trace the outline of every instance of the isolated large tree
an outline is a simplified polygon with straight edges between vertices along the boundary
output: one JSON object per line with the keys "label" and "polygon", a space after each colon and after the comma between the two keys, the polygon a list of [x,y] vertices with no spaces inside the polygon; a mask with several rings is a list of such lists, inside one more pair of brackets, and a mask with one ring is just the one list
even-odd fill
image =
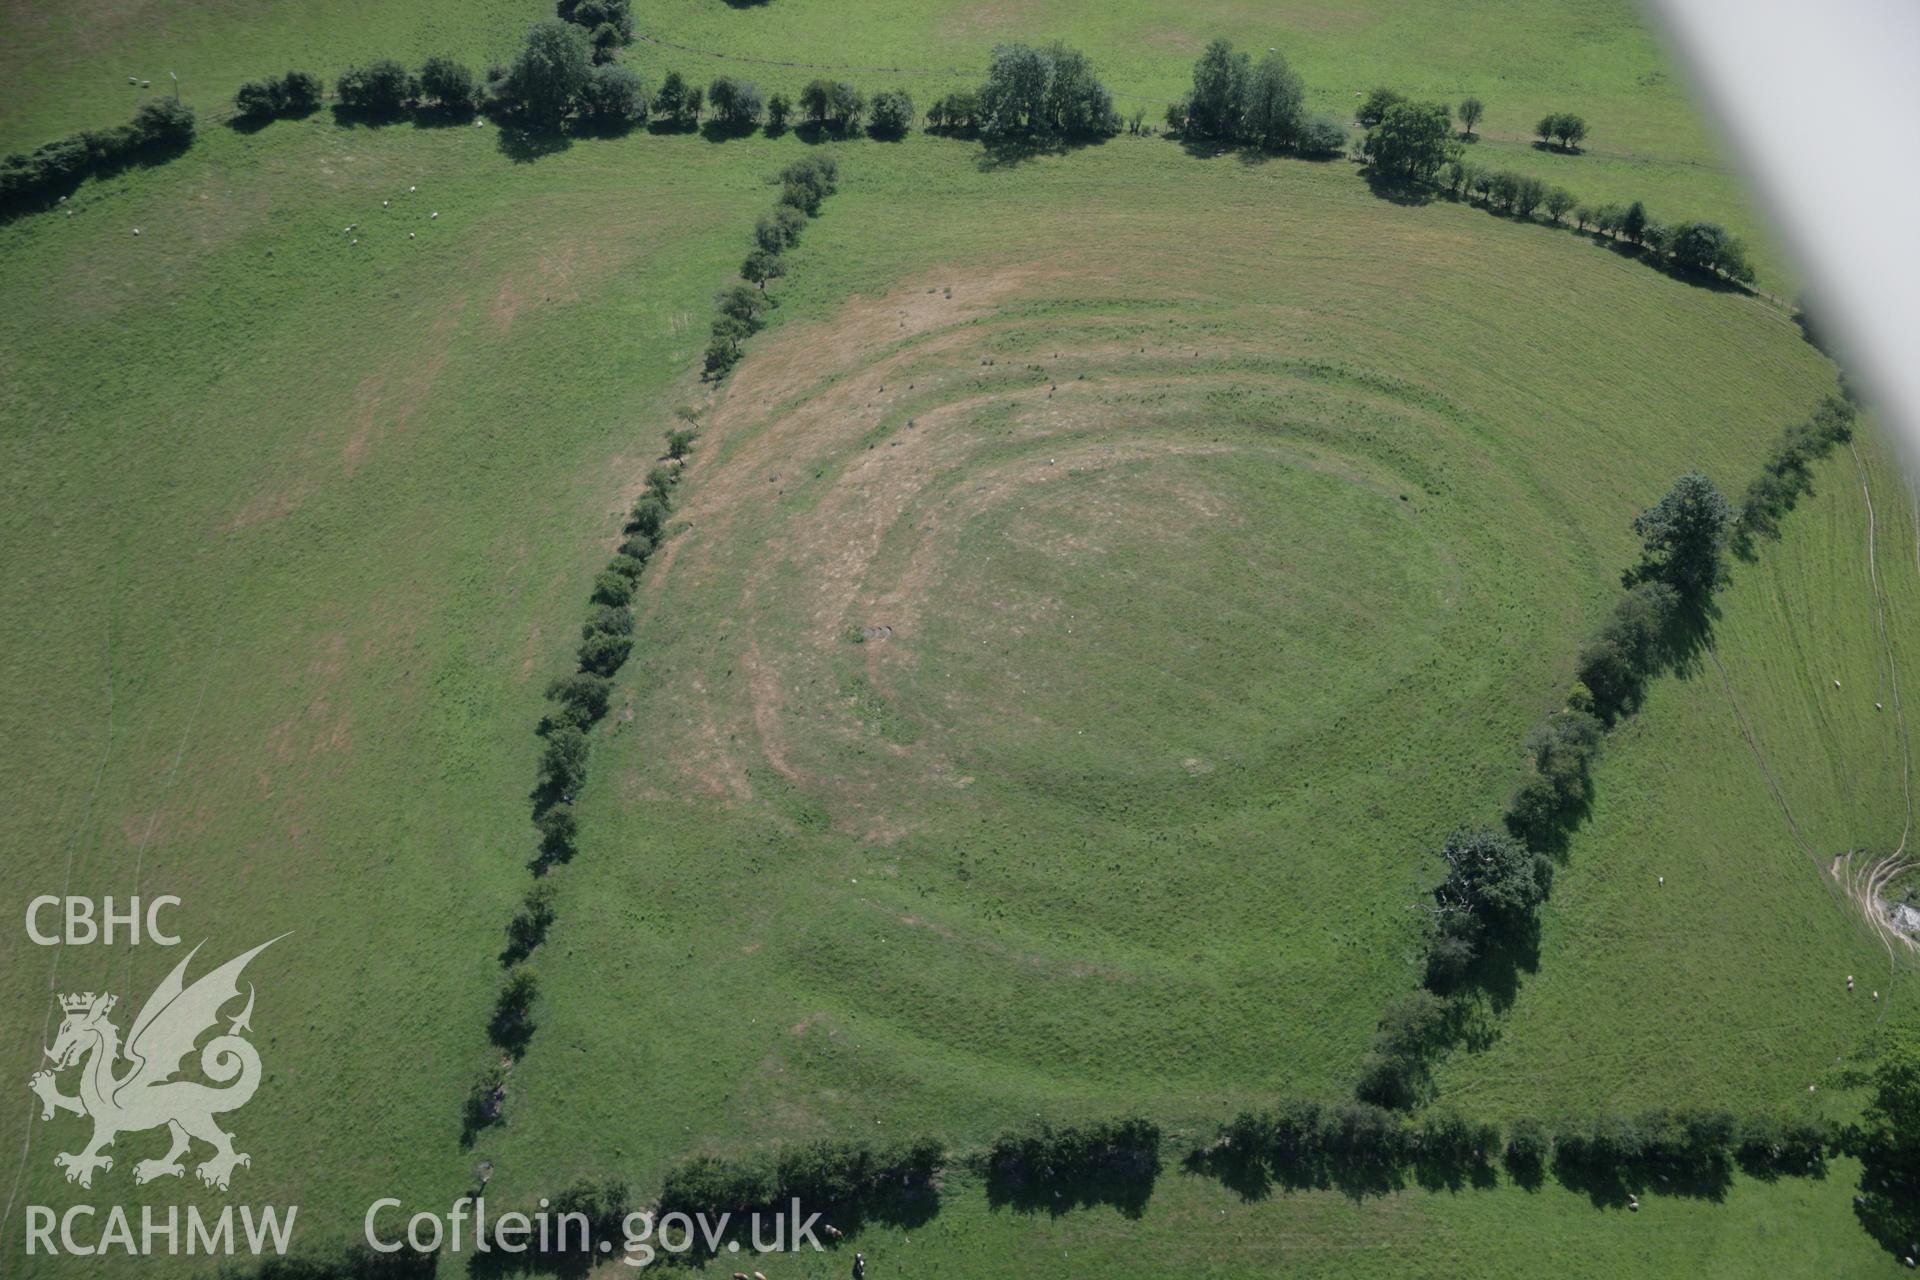
{"label": "isolated large tree", "polygon": [[530,29],[524,45],[509,70],[506,82],[509,96],[529,121],[549,127],[557,127],[572,109],[588,79],[592,64],[587,38],[580,27],[556,19],[539,22]]}
{"label": "isolated large tree", "polygon": [[1736,512],[1707,477],[1697,472],[1680,476],[1660,501],[1633,520],[1633,531],[1642,538],[1644,575],[1670,584],[1684,598],[1697,600],[1710,593],[1719,580],[1726,534]]}
{"label": "isolated large tree", "polygon": [[1475,127],[1484,114],[1484,107],[1478,97],[1466,97],[1458,106],[1458,115],[1466,135],[1470,138],[1474,136]]}

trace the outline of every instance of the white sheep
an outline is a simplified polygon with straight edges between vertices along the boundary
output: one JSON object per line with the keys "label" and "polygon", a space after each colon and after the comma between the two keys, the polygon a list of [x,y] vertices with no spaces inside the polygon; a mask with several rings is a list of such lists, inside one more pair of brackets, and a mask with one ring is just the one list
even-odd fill
{"label": "white sheep", "polygon": [[416,238],[415,233],[409,231],[409,239],[411,240]]}
{"label": "white sheep", "polygon": [[1842,687],[1841,681],[1836,678],[1833,682],[1834,687],[1838,690]]}
{"label": "white sheep", "polygon": [[439,213],[436,211],[430,215],[430,220],[435,220],[439,217]]}
{"label": "white sheep", "polygon": [[132,232],[134,236],[138,237],[142,233],[138,227],[134,227]]}
{"label": "white sheep", "polygon": [[409,186],[409,193],[417,192],[417,186]]}

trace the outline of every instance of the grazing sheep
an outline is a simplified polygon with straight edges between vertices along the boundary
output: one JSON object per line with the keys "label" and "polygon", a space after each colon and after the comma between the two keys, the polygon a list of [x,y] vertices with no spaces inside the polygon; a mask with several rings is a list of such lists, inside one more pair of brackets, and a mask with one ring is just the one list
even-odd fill
{"label": "grazing sheep", "polygon": [[436,211],[430,215],[430,220],[437,220],[439,213]]}
{"label": "grazing sheep", "polygon": [[841,1230],[829,1224],[823,1227],[824,1233],[831,1239],[841,1239],[843,1234]]}
{"label": "grazing sheep", "polygon": [[1836,678],[1833,682],[1834,687],[1838,690],[1842,687],[1841,681]]}
{"label": "grazing sheep", "polygon": [[409,186],[409,193],[413,193],[417,191],[417,186]]}
{"label": "grazing sheep", "polygon": [[129,85],[137,85],[137,78],[131,75],[126,78]]}
{"label": "grazing sheep", "polygon": [[1880,702],[1875,702],[1875,707],[1876,711],[1880,711],[1884,708]]}
{"label": "grazing sheep", "polygon": [[1662,875],[1657,877],[1657,881],[1659,886],[1664,887],[1664,876]]}
{"label": "grazing sheep", "polygon": [[730,1280],[749,1280],[749,1278],[745,1272],[734,1272]]}
{"label": "grazing sheep", "polygon": [[415,233],[409,231],[409,239],[415,239],[416,237]]}
{"label": "grazing sheep", "polygon": [[132,234],[137,237],[141,234],[140,228],[136,227],[132,229]]}

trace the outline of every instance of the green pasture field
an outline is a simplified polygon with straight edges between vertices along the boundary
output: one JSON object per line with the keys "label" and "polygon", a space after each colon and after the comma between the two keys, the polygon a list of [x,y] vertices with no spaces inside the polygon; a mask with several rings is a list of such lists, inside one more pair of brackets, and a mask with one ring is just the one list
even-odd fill
{"label": "green pasture field", "polygon": [[[501,1199],[529,1201],[579,1174],[626,1176],[644,1194],[674,1159],[814,1137],[935,1133],[965,1151],[1021,1118],[1145,1111],[1191,1144],[1237,1108],[1282,1095],[1344,1096],[1383,1003],[1418,980],[1417,904],[1437,876],[1427,850],[1456,822],[1495,820],[1520,768],[1519,738],[1566,695],[1576,644],[1601,617],[1634,550],[1630,518],[1690,467],[1735,492],[1835,378],[1782,312],[1758,298],[1682,284],[1569,231],[1375,199],[1348,164],[1192,156],[1165,138],[1130,138],[1005,166],[959,139],[831,143],[843,182],[792,257],[772,329],[717,393],[693,380],[711,306],[802,140],[646,133],[515,155],[493,126],[346,128],[323,114],[245,134],[214,125],[183,159],[82,187],[72,210],[0,225],[0,696],[1,894],[13,919],[36,893],[181,895],[183,932],[214,961],[291,929],[252,969],[266,1085],[234,1122],[247,1201],[300,1204],[305,1241],[349,1237],[375,1195],[444,1207],[491,1158]],[[1663,680],[1608,751],[1545,920],[1540,959],[1486,1048],[1443,1065],[1443,1098],[1497,1119],[1687,1102],[1853,1112],[1831,1068],[1911,998],[1822,861],[1901,840],[1903,769],[1867,559],[1866,477],[1894,657],[1909,678],[1920,577],[1913,500],[1880,441],[1822,464],[1818,489],[1723,595],[1713,662]],[[874,1262],[960,1276],[1078,1269],[1145,1275],[1291,1264],[1306,1274],[1517,1273],[1544,1249],[1569,1274],[1725,1273],[1847,1274],[1894,1265],[1851,1220],[1852,1167],[1818,1181],[1738,1182],[1724,1205],[1662,1198],[1632,1219],[1559,1189],[1280,1196],[1256,1204],[1170,1168],[1138,1222],[1101,1207],[1052,1218],[996,1209],[958,1168],[934,1222],[861,1237]],[[1657,210],[1752,218],[1643,28],[1612,4],[1531,20],[1484,5],[1443,40],[1435,18],[1296,13],[1290,51],[1328,109],[1355,83],[1488,99],[1485,149],[1645,190]],[[505,1125],[462,1147],[457,1105],[481,1064],[505,918],[527,883],[527,808],[545,680],[567,669],[589,586],[679,404],[703,413],[671,540],[642,583],[638,645],[596,743],[578,860],[562,870],[533,1044],[514,1074]],[[196,52],[187,96],[210,108],[248,74],[388,54],[502,57],[533,12],[516,3],[472,12],[312,9],[290,24],[188,6],[60,19],[7,11],[0,130],[9,146],[125,116],[119,59]],[[1093,52],[1116,89],[1164,99],[1214,31],[1259,44],[1249,6],[1181,13],[886,11],[854,23],[784,3],[656,9],[640,26],[679,43],[795,62],[975,67],[998,38],[1064,36]],[[149,991],[178,957],[160,948],[40,949],[11,927],[0,945],[3,1080],[36,1070],[52,990]],[[24,1088],[0,1117],[0,1180],[23,1170],[0,1248],[20,1262],[21,1205],[81,1199],[51,1164],[82,1123],[40,1123]],[[131,1186],[152,1134],[123,1138],[95,1199],[218,1205],[196,1185]],[[1543,156],[1515,140],[1534,113],[1564,104],[1596,121],[1589,156]],[[639,66],[718,67],[637,45]]]}

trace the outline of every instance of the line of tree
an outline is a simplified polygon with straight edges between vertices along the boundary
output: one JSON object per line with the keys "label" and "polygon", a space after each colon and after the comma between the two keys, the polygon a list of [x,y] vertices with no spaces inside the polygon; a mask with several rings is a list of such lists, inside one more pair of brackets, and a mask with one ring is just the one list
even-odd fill
{"label": "line of tree", "polygon": [[1167,107],[1166,127],[1188,138],[1211,139],[1272,151],[1294,151],[1317,155],[1338,154],[1347,147],[1348,128],[1331,116],[1310,117],[1304,107],[1304,82],[1279,52],[1270,50],[1256,65],[1247,52],[1236,52],[1228,40],[1213,39],[1194,66],[1191,91]]}
{"label": "line of tree", "polygon": [[1749,285],[1755,274],[1742,241],[1717,223],[1691,220],[1668,226],[1651,217],[1642,202],[1593,206],[1580,203],[1574,193],[1529,175],[1480,167],[1454,153],[1436,179],[1445,193],[1456,199],[1478,200],[1488,210],[1527,220],[1543,209],[1553,225],[1568,225],[1638,247],[1646,262],[1686,273],[1717,277]]}
{"label": "line of tree", "polygon": [[754,245],[740,268],[741,281],[728,286],[716,298],[716,311],[703,364],[703,377],[716,380],[724,376],[743,355],[745,341],[764,326],[766,314],[777,302],[767,291],[767,283],[786,274],[784,252],[797,244],[809,218],[817,215],[823,203],[837,188],[838,165],[830,155],[809,155],[788,165],[775,176],[782,189],[774,209],[755,224]]}
{"label": "line of tree", "polygon": [[1552,890],[1554,860],[1591,807],[1593,770],[1609,730],[1638,708],[1647,681],[1704,644],[1712,597],[1725,583],[1726,552],[1751,533],[1777,535],[1777,520],[1810,485],[1810,464],[1850,437],[1855,411],[1851,401],[1829,396],[1806,422],[1787,427],[1737,509],[1703,473],[1684,474],[1631,524],[1642,545],[1639,561],[1622,575],[1622,591],[1604,622],[1578,652],[1574,681],[1563,702],[1521,744],[1525,770],[1498,827],[1464,826],[1452,832],[1434,852],[1445,869],[1426,906],[1426,955],[1421,986],[1393,1000],[1384,1011],[1355,1089],[1362,1101],[1388,1108],[1415,1108],[1434,1094],[1431,1065],[1470,1026],[1477,993],[1505,989],[1535,952],[1539,912]]}
{"label": "line of tree", "polygon": [[1799,498],[1812,491],[1811,463],[1829,455],[1835,447],[1851,439],[1856,414],[1851,402],[1839,396],[1827,396],[1806,423],[1793,425],[1786,430],[1749,486],[1741,503],[1734,548],[1745,557],[1751,555],[1754,537],[1779,538],[1779,521],[1796,505]]}
{"label": "line of tree", "polygon": [[1551,1125],[1526,1118],[1506,1127],[1438,1107],[1415,1119],[1362,1101],[1329,1105],[1296,1100],[1237,1115],[1189,1163],[1253,1195],[1274,1184],[1287,1189],[1339,1189],[1353,1195],[1383,1194],[1413,1183],[1432,1189],[1493,1186],[1498,1164],[1522,1187],[1537,1188],[1548,1176],[1603,1203],[1631,1204],[1639,1192],[1653,1190],[1718,1199],[1729,1185],[1736,1167],[1753,1177],[1824,1176],[1827,1158],[1848,1146],[1848,1135],[1820,1119],[1765,1113],[1742,1118],[1714,1108],[1657,1109],[1630,1116],[1609,1114]]}
{"label": "line of tree", "polygon": [[174,98],[158,98],[141,104],[128,124],[107,129],[82,131],[43,145],[30,152],[8,154],[0,163],[0,216],[10,217],[51,207],[69,195],[86,178],[108,176],[137,164],[163,162],[183,153],[193,144],[197,122],[192,108]]}
{"label": "line of tree", "polygon": [[[668,431],[666,457],[648,470],[645,489],[632,507],[613,558],[594,579],[573,673],[554,679],[544,691],[551,707],[536,730],[542,741],[531,813],[536,836],[535,852],[529,863],[534,879],[506,926],[507,943],[499,958],[504,973],[487,1031],[498,1054],[473,1081],[462,1107],[468,1136],[498,1121],[503,1113],[511,1071],[533,1038],[540,978],[529,960],[545,940],[556,917],[555,869],[571,860],[577,850],[576,799],[587,778],[592,730],[611,708],[612,680],[632,653],[635,622],[630,606],[635,586],[665,535],[673,491],[694,437],[690,426]],[[683,411],[683,420],[692,423],[692,411]]]}
{"label": "line of tree", "polygon": [[324,85],[319,77],[307,71],[290,70],[283,75],[244,82],[236,92],[233,102],[236,112],[244,120],[258,122],[273,118],[301,118],[317,110],[324,100]]}
{"label": "line of tree", "polygon": [[679,1212],[689,1214],[729,1212],[738,1218],[782,1208],[797,1197],[806,1212],[840,1211],[843,1217],[856,1220],[862,1213],[880,1211],[897,1200],[931,1197],[947,1153],[940,1141],[923,1137],[877,1148],[865,1141],[820,1141],[783,1147],[770,1157],[723,1158],[707,1155],[694,1156],[675,1165],[666,1174],[658,1204],[660,1213]]}
{"label": "line of tree", "polygon": [[1042,1121],[995,1136],[987,1151],[985,1165],[990,1178],[1010,1183],[1043,1182],[1093,1175],[1108,1171],[1136,1172],[1157,1166],[1163,1134],[1158,1124],[1135,1115],[1107,1120],[1058,1125]]}

